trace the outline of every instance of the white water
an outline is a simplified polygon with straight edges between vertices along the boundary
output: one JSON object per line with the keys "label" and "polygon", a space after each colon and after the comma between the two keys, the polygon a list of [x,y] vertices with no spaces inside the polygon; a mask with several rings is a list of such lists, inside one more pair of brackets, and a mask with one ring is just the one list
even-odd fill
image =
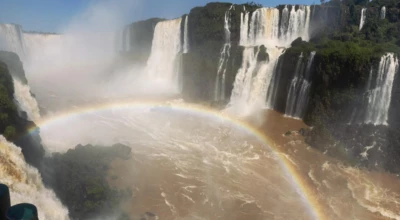
{"label": "white water", "polygon": [[22,29],[20,25],[8,24],[0,24],[0,50],[3,50],[13,52],[19,55],[20,59],[22,60],[22,59],[25,55],[25,46],[22,31]]}
{"label": "white water", "polygon": [[246,12],[245,7],[244,8],[245,13],[241,13],[241,17],[240,32],[240,40],[239,45],[243,46],[247,43],[249,27],[249,12]]}
{"label": "white water", "polygon": [[216,77],[215,89],[214,94],[214,100],[216,101],[225,100],[226,72],[227,65],[230,57],[231,41],[231,30],[230,32],[231,24],[231,12],[234,8],[233,4],[225,13],[224,22],[225,42],[221,51],[221,53],[218,65],[218,69]]}
{"label": "white water", "polygon": [[290,12],[288,26],[287,31],[282,33],[281,37],[281,41],[283,40],[287,41],[284,43],[289,44],[294,40],[300,36],[303,40],[308,41],[309,39],[309,28],[310,16],[311,12],[309,6],[299,6],[299,8],[296,12],[294,5],[292,8]]}
{"label": "white water", "polygon": [[[309,40],[309,32],[310,10],[310,6],[302,6],[296,11],[293,5],[290,14],[287,7],[283,10],[281,18],[283,22],[279,27],[280,14],[278,9],[274,8],[265,8],[257,9],[252,15],[250,22],[248,22],[249,16],[249,12],[242,13],[241,18],[240,45],[245,47],[243,54],[242,64],[236,76],[230,102],[228,107],[236,112],[243,112],[239,114],[246,114],[251,112],[253,108],[271,107],[274,97],[268,95],[268,91],[272,91],[269,86],[276,86],[271,84],[277,62],[285,47],[289,47],[292,41],[300,36],[305,40]],[[269,60],[265,61],[257,61],[261,45],[264,45],[267,49]]]}
{"label": "white water", "polygon": [[282,9],[281,22],[280,31],[280,35],[284,35],[282,34],[287,33],[289,25],[289,14],[290,16],[289,10],[287,5],[286,4],[283,10]]}
{"label": "white water", "polygon": [[180,71],[182,46],[181,41],[181,24],[182,18],[172,20],[164,21],[157,23],[154,34],[152,45],[151,54],[148,60],[146,68],[146,73],[150,80],[154,82],[156,86],[160,87],[168,91],[177,92],[181,92]]}
{"label": "white water", "polygon": [[189,15],[187,15],[185,19],[184,30],[184,38],[183,53],[188,53],[190,48],[189,39],[189,29],[188,25],[189,21]]}
{"label": "white water", "polygon": [[373,69],[371,68],[368,79],[367,85],[366,92],[370,92],[369,91],[371,88],[372,81]]}
{"label": "white water", "polygon": [[361,12],[361,16],[360,20],[359,29],[360,30],[362,29],[365,23],[366,17],[366,8],[363,8]]}
{"label": "white water", "polygon": [[271,46],[276,45],[276,40],[278,39],[279,29],[279,10],[275,8],[261,8],[254,11],[251,18],[250,23],[249,31],[247,41],[244,41],[243,46],[250,46],[265,45],[269,45]]}
{"label": "white water", "polygon": [[398,70],[399,64],[397,57],[392,53],[387,53],[382,57],[380,62],[376,80],[376,87],[370,90],[368,100],[368,104],[365,123],[370,123],[376,125],[387,125],[388,121],[388,113],[391,101],[391,96],[394,78]]}
{"label": "white water", "polygon": [[26,54],[29,59],[34,59],[35,53],[42,50],[47,49],[45,46],[47,44],[61,44],[62,42],[62,36],[57,34],[51,34],[31,33],[23,33],[23,37],[25,46],[25,50]]}
{"label": "white water", "polygon": [[38,104],[36,100],[32,95],[29,85],[25,85],[20,82],[19,80],[13,79],[15,94],[14,92],[14,97],[20,110],[21,110],[27,113],[27,116],[29,120],[36,122],[40,119],[40,113]]}
{"label": "white water", "polygon": [[26,163],[20,149],[12,143],[7,142],[3,136],[0,136],[0,181],[9,186],[11,197],[11,204],[14,205],[21,203],[33,203],[38,209],[38,216],[40,220],[50,220],[57,219],[61,220],[68,219],[68,211],[55,196],[54,192],[44,187],[42,180],[38,171]]}
{"label": "white water", "polygon": [[380,15],[381,19],[385,19],[386,15],[386,8],[384,5],[381,9],[381,11]]}
{"label": "white water", "polygon": [[311,67],[315,56],[315,52],[311,52],[309,56],[306,68],[304,70],[304,66],[302,66],[303,59],[303,54],[300,55],[298,62],[296,66],[296,71],[293,79],[290,86],[289,92],[287,98],[285,114],[287,116],[296,118],[300,119],[303,118],[308,102],[309,98],[309,92],[311,85],[310,79]]}
{"label": "white water", "polygon": [[[266,53],[271,54],[269,63],[266,61],[258,62],[257,57],[260,51],[260,47],[245,47],[243,54],[243,59],[241,67],[238,72],[235,79],[234,86],[231,97],[229,107],[234,113],[246,115],[251,113],[254,110],[264,107],[267,92],[270,85],[274,67],[278,57],[282,52],[282,50],[274,48],[268,48]],[[275,58],[272,61],[271,57]]]}

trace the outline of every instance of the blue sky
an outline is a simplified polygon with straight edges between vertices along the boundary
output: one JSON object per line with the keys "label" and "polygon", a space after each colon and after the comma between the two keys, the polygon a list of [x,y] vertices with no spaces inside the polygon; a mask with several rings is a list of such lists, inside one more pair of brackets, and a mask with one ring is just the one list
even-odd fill
{"label": "blue sky", "polygon": [[[69,23],[72,19],[86,10],[92,2],[97,2],[94,0],[0,0],[0,23],[12,23],[21,24],[24,30],[29,30],[51,32],[59,32],[61,28]],[[172,18],[177,17],[188,12],[192,8],[196,6],[202,6],[209,2],[214,2],[209,0],[128,0],[135,3],[133,7],[126,11],[123,22],[127,24],[134,21],[145,19],[153,17]],[[306,4],[319,3],[319,1],[311,0],[258,0],[254,1],[265,6],[274,6],[280,4]],[[231,0],[222,2],[243,3],[247,2],[250,0]]]}

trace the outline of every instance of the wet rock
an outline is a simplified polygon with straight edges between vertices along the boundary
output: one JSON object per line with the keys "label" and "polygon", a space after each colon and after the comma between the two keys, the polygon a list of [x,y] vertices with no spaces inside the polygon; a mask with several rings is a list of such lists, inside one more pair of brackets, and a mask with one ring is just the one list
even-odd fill
{"label": "wet rock", "polygon": [[269,62],[269,54],[267,52],[267,48],[263,45],[261,46],[260,46],[259,50],[260,50],[258,54],[257,61],[259,62],[266,61],[264,62]]}
{"label": "wet rock", "polygon": [[307,129],[303,128],[299,129],[298,133],[302,136],[307,136],[309,131]]}
{"label": "wet rock", "polygon": [[145,214],[150,217],[155,217],[156,215],[154,213],[150,212],[146,212]]}

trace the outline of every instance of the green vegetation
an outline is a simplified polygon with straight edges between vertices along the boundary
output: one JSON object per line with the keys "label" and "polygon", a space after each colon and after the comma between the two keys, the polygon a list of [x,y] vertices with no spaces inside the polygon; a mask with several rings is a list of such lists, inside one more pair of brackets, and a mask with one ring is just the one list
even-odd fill
{"label": "green vegetation", "polygon": [[125,158],[129,157],[131,149],[123,145],[118,144],[111,147],[104,147],[88,145],[86,146],[79,145],[75,148],[63,154],[57,153],[50,158],[46,158],[44,162],[45,169],[44,178],[45,183],[53,188],[55,192],[60,199],[68,208],[70,212],[70,217],[74,219],[85,219],[97,217],[107,214],[120,213],[119,205],[126,196],[131,196],[130,190],[122,191],[116,190],[110,187],[107,181],[107,173],[111,161],[117,158]]}
{"label": "green vegetation", "polygon": [[0,130],[3,135],[9,140],[16,136],[16,130],[15,128],[18,115],[17,109],[13,101],[14,89],[12,79],[9,73],[7,66],[3,63],[0,62]]}
{"label": "green vegetation", "polygon": [[[398,135],[400,128],[396,114],[399,108],[399,91],[395,82],[393,90],[390,121],[390,127],[356,124],[348,125],[354,111],[361,116],[362,120],[367,99],[365,90],[370,72],[376,70],[383,54],[390,52],[400,55],[400,16],[400,2],[389,0],[377,0],[370,2],[366,0],[334,0],[315,7],[315,18],[311,22],[311,26],[316,28],[312,35],[310,42],[305,42],[300,39],[296,39],[284,55],[282,73],[287,81],[292,79],[290,73],[295,71],[292,63],[297,61],[300,53],[307,55],[312,51],[316,51],[312,72],[312,86],[308,108],[304,121],[313,128],[306,136],[307,143],[325,153],[348,162],[353,165],[377,169],[381,168],[391,172],[399,172],[393,155],[400,155],[398,148],[400,141]],[[374,159],[366,160],[360,156],[366,146],[371,146],[370,136],[377,137],[374,139],[382,152],[368,151],[372,155],[378,155]],[[362,8],[366,8],[366,20],[363,28],[359,31],[359,25]],[[380,14],[382,6],[386,6],[386,18],[382,20]],[[282,103],[278,111],[284,111]],[[375,159],[385,156],[385,160]],[[325,21],[329,25],[323,25]],[[318,21],[329,18],[322,22]],[[284,79],[281,83],[285,83]]]}
{"label": "green vegetation", "polygon": [[[397,39],[400,34],[400,20],[395,19],[393,13],[397,13],[400,5],[397,1],[383,0],[370,2],[366,0],[350,0],[342,1],[332,0],[318,7],[325,8],[336,8],[340,13],[340,17],[336,20],[341,24],[333,29],[329,27],[324,27],[314,34],[310,42],[305,42],[298,38],[292,43],[292,47],[287,50],[285,59],[291,59],[288,57],[297,57],[302,52],[307,55],[312,51],[317,51],[314,62],[314,71],[312,96],[310,102],[310,107],[305,120],[309,124],[314,126],[318,125],[327,124],[332,121],[342,121],[344,114],[349,105],[360,105],[363,101],[363,93],[371,68],[376,68],[382,55],[387,52],[393,52],[400,55],[400,41]],[[366,8],[367,19],[361,31],[359,29],[359,24],[362,8]],[[382,6],[386,6],[387,10],[386,15],[387,19],[380,19],[380,10]],[[319,13],[323,11],[317,7],[316,12]]]}

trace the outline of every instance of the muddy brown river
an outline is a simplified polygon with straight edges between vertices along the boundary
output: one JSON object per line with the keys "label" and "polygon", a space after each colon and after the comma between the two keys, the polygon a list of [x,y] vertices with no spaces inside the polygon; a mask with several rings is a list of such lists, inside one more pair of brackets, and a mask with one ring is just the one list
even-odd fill
{"label": "muddy brown river", "polygon": [[[121,143],[132,147],[131,157],[127,160],[120,159],[113,161],[108,177],[109,184],[118,189],[129,189],[133,195],[121,205],[133,220],[140,219],[191,219],[229,220],[266,219],[400,219],[400,179],[392,174],[366,171],[347,166],[304,144],[303,138],[296,131],[307,126],[301,121],[284,117],[280,114],[273,111],[265,110],[246,119],[239,119],[221,112],[180,102],[159,102],[155,103],[127,102],[81,108],[49,119],[40,124],[42,139],[45,146],[56,146],[56,149],[45,149],[49,152],[63,152],[78,144],[97,144],[109,146],[115,143]],[[60,133],[58,127],[69,127]],[[289,135],[285,135],[288,131],[294,131]]]}
{"label": "muddy brown river", "polygon": [[124,210],[130,214],[132,219],[304,219],[400,219],[400,180],[395,175],[368,171],[346,166],[339,162],[304,144],[302,137],[296,132],[286,135],[286,131],[296,131],[307,126],[300,121],[284,117],[278,113],[267,110],[246,123],[210,110],[178,105],[157,106],[116,107],[91,114],[92,119],[85,118],[99,124],[103,124],[114,137],[113,142],[117,141],[132,147],[132,157],[127,160],[120,159],[113,161],[108,178],[110,184],[119,189],[130,189],[133,196],[122,204]]}

